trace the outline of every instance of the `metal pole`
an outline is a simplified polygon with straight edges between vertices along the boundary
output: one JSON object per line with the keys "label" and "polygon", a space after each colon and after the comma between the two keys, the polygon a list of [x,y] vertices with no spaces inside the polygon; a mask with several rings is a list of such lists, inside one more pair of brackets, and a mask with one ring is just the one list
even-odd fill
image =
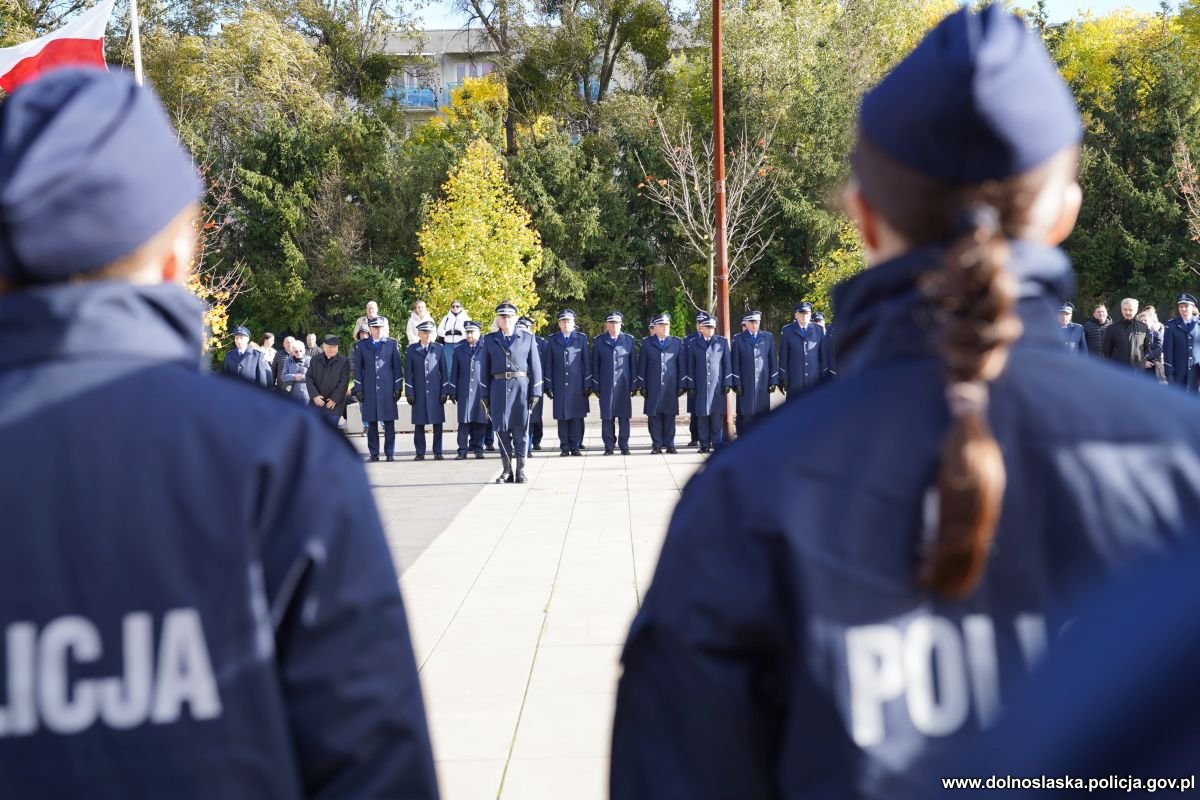
{"label": "metal pole", "polygon": [[[714,149],[715,223],[713,256],[715,266],[717,289],[717,306],[715,310],[721,335],[731,342],[729,311],[729,296],[726,229],[725,157],[722,64],[722,0],[713,0],[712,12],[713,122]],[[731,396],[727,405],[725,419],[726,440],[732,440],[734,404]]]}
{"label": "metal pole", "polygon": [[134,74],[136,83],[140,86],[144,83],[143,74],[141,47],[140,42],[139,19],[137,5],[137,0],[130,0],[130,14],[131,32],[134,63]]}

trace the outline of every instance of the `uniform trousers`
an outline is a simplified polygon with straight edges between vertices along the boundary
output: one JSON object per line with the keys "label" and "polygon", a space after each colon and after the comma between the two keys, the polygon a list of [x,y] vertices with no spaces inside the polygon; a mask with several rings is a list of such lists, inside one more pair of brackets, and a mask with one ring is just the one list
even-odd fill
{"label": "uniform trousers", "polygon": [[697,414],[693,413],[689,415],[689,424],[690,442],[696,442],[699,440],[698,421]]}
{"label": "uniform trousers", "polygon": [[625,417],[602,419],[602,439],[605,450],[613,450],[616,446],[625,451],[629,448],[630,428],[630,417]]}
{"label": "uniform trousers", "polygon": [[560,442],[560,451],[578,450],[582,444],[584,431],[584,418],[580,418],[558,421],[558,434]]}
{"label": "uniform trousers", "polygon": [[466,455],[468,451],[483,453],[483,440],[486,429],[486,423],[474,422],[459,423],[457,434],[458,455]]}
{"label": "uniform trousers", "polygon": [[[427,442],[425,425],[416,425],[414,428],[414,440],[415,450],[417,455],[425,455]],[[441,455],[443,451],[443,424],[433,424],[433,438],[432,447],[434,455]]]}
{"label": "uniform trousers", "polygon": [[715,449],[724,444],[724,414],[711,414],[709,415],[697,415],[698,425],[699,445],[703,447]]}
{"label": "uniform trousers", "polygon": [[382,424],[384,429],[384,456],[394,456],[395,446],[395,420],[388,420],[382,422],[372,421],[368,422],[367,442],[369,454],[375,456],[379,456],[379,425]]}
{"label": "uniform trousers", "polygon": [[653,447],[658,448],[675,448],[675,414],[657,414],[648,416],[648,425]]}

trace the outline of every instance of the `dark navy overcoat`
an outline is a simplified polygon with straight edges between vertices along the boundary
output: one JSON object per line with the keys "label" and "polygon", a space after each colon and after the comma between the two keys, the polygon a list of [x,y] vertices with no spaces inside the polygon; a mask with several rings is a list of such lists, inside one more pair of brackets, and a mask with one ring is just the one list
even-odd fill
{"label": "dark navy overcoat", "polygon": [[669,336],[660,341],[655,335],[643,338],[637,361],[637,388],[644,393],[643,413],[649,416],[664,414],[679,415],[678,392],[685,387],[684,343],[677,337]]}
{"label": "dark navy overcoat", "polygon": [[565,339],[560,332],[547,337],[543,367],[545,392],[553,394],[552,405],[553,419],[558,420],[585,418],[589,410],[588,398],[584,393],[592,385],[590,347],[587,337],[579,331],[574,331]]}
{"label": "dark navy overcoat", "polygon": [[404,366],[404,380],[406,397],[414,401],[411,407],[413,425],[435,425],[445,423],[445,413],[441,398],[447,394],[447,379],[444,374],[446,362],[442,343],[431,342],[423,351],[419,342],[408,346]]}
{"label": "dark navy overcoat", "polygon": [[487,422],[487,415],[483,407],[483,343],[481,338],[473,348],[464,341],[454,349],[452,373],[447,388],[447,393],[456,399],[458,424]]}
{"label": "dark navy overcoat", "polygon": [[812,321],[803,332],[795,321],[784,327],[780,334],[779,363],[780,383],[786,386],[789,399],[795,399],[808,390],[814,388],[827,378],[829,367],[829,351],[824,345],[825,332]]}
{"label": "dark navy overcoat", "polygon": [[690,391],[695,391],[695,414],[702,416],[724,414],[727,407],[725,389],[732,386],[732,373],[729,343],[724,337],[715,335],[706,340],[700,335],[686,349],[686,388]]}
{"label": "dark navy overcoat", "polygon": [[742,331],[733,337],[731,351],[732,386],[742,388],[742,394],[737,397],[737,414],[754,415],[766,413],[770,410],[770,388],[778,385],[779,375],[773,334],[761,329],[755,337],[747,331]]}
{"label": "dark navy overcoat", "polygon": [[356,343],[353,353],[353,369],[356,383],[354,391],[361,404],[362,420],[369,422],[392,421],[399,418],[394,394],[402,391],[404,380],[403,363],[395,339],[381,339],[377,342],[368,338]]}
{"label": "dark navy overcoat", "polygon": [[636,342],[629,334],[621,333],[615,340],[606,333],[594,338],[592,346],[593,359],[592,374],[592,387],[598,396],[601,419],[626,418],[632,417],[632,406],[631,393],[635,384]]}
{"label": "dark navy overcoat", "polygon": [[[529,398],[540,398],[543,392],[542,360],[538,355],[535,337],[527,331],[515,330],[512,337],[506,337],[499,331],[487,335],[482,340],[484,349],[482,374],[484,382],[484,394],[489,400],[491,418],[496,431],[526,430],[529,418]],[[504,374],[524,372],[525,376],[506,379]]]}

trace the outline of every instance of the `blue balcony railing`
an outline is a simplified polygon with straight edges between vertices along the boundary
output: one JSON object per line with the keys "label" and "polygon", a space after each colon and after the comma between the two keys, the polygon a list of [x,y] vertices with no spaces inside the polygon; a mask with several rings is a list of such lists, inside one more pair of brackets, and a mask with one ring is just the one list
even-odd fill
{"label": "blue balcony railing", "polygon": [[437,98],[433,88],[417,87],[394,86],[388,88],[384,95],[405,107],[437,109]]}

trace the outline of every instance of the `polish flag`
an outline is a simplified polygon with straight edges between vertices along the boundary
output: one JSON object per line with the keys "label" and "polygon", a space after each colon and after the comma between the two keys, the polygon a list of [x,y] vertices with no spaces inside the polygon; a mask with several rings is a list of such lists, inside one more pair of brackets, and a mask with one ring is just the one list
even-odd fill
{"label": "polish flag", "polygon": [[115,0],[103,0],[95,6],[76,16],[60,29],[35,40],[0,50],[0,88],[10,94],[19,86],[56,67],[87,65],[106,67],[103,49],[103,40],[108,20],[111,15]]}

